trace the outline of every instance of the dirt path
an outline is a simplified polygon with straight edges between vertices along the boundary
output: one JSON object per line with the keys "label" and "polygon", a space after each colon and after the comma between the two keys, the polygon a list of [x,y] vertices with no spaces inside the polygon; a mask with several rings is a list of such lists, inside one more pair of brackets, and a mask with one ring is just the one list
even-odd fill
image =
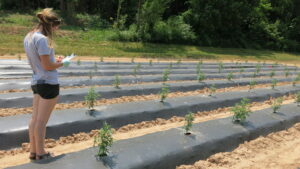
{"label": "dirt path", "polygon": [[[184,125],[184,118],[175,116],[167,120],[163,119],[158,119],[150,121],[144,121],[139,123],[126,125],[116,130],[115,131],[113,136],[115,140],[119,140],[132,138],[156,132],[167,130],[172,128],[179,127]],[[94,130],[89,133],[83,133],[73,134],[72,136],[60,137],[60,140],[48,139],[46,141],[46,146],[49,151],[53,152],[57,155],[79,151],[93,146],[93,136],[96,134],[97,130]],[[29,148],[28,143],[24,143],[21,148],[16,149],[7,151],[0,151],[0,168],[2,168],[28,163],[29,161],[27,157]],[[203,112],[199,112],[195,113],[195,119],[194,123],[198,123],[219,118],[223,118],[227,117],[231,115],[230,108],[220,108],[215,110]],[[251,107],[252,112],[270,107],[270,100],[259,103],[253,103]],[[294,102],[290,95],[283,98],[285,99],[284,104],[288,104]]]}
{"label": "dirt path", "polygon": [[201,160],[192,165],[183,165],[176,168],[177,169],[295,169],[300,168],[300,123],[297,123],[292,127],[287,130],[282,131],[270,134],[265,137],[260,137],[254,140],[240,144],[238,148],[237,148],[231,152],[224,152],[215,154],[211,156],[205,160]]}
{"label": "dirt path", "polygon": [[[98,106],[110,104],[124,103],[129,102],[143,101],[152,100],[159,100],[160,96],[157,94],[151,94],[149,95],[125,96],[119,97],[120,98],[106,99],[101,99],[96,101],[95,105]],[[0,117],[12,116],[15,115],[24,114],[28,114],[32,113],[32,107],[26,107],[24,108],[0,108]],[[168,94],[168,98],[171,98],[187,96],[191,96],[203,94],[208,95],[209,93],[209,89],[205,88],[205,89],[198,90],[185,92],[173,92]],[[76,101],[78,102],[66,103],[60,103],[56,105],[55,110],[61,110],[75,108],[82,108],[86,107],[85,102],[83,101]],[[216,90],[217,93],[233,91],[247,90],[249,89],[249,85],[246,86],[232,87],[225,88],[221,88]],[[269,88],[271,84],[259,84],[254,87],[255,88]],[[281,86],[291,84],[291,82],[281,82],[277,84],[277,86]]]}

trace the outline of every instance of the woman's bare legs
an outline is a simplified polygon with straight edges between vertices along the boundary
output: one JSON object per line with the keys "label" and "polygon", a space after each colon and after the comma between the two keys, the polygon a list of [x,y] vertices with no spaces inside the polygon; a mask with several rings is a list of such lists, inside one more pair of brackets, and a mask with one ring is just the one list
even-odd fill
{"label": "woman's bare legs", "polygon": [[32,116],[31,120],[29,124],[29,131],[30,147],[30,152],[32,153],[36,153],[36,147],[35,143],[34,130],[36,122],[38,112],[38,108],[40,97],[38,94],[34,94],[33,97],[33,109]]}
{"label": "woman's bare legs", "polygon": [[58,97],[57,97],[53,99],[44,99],[41,97],[40,97],[38,105],[38,112],[35,126],[34,130],[34,134],[36,149],[36,154],[38,155],[42,155],[47,153],[44,148],[45,139],[46,131],[46,125],[48,121],[52,111],[57,103]]}

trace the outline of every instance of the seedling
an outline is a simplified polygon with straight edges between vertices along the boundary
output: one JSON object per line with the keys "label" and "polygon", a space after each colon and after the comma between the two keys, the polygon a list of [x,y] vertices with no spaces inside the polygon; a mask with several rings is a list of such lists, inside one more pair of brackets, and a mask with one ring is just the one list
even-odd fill
{"label": "seedling", "polygon": [[227,80],[230,81],[232,81],[233,75],[233,73],[231,71],[227,76]]}
{"label": "seedling", "polygon": [[216,92],[216,88],[214,83],[213,85],[210,86],[209,91],[209,96],[211,96]]}
{"label": "seedling", "polygon": [[152,66],[152,60],[150,60],[149,63],[150,66]]}
{"label": "seedling", "polygon": [[288,70],[286,71],[285,72],[285,77],[288,77],[290,73],[289,74],[289,70]]}
{"label": "seedling", "polygon": [[297,76],[293,81],[292,83],[295,88],[296,84],[300,81],[300,76]]}
{"label": "seedling", "polygon": [[219,65],[218,69],[219,71],[219,73],[221,73],[222,69],[223,71],[224,66],[222,62],[219,62],[218,66]]}
{"label": "seedling", "polygon": [[104,121],[103,127],[99,130],[97,135],[94,138],[94,146],[97,145],[99,150],[98,149],[98,154],[97,152],[96,157],[102,157],[107,156],[109,148],[108,150],[108,148],[112,146],[113,142],[113,138],[112,136],[113,132],[110,125],[109,125],[105,122]]}
{"label": "seedling", "polygon": [[257,64],[256,67],[256,73],[259,73],[261,69],[261,65],[259,64]]}
{"label": "seedling", "polygon": [[117,61],[117,65],[119,66],[119,62],[120,63],[118,59]]}
{"label": "seedling", "polygon": [[172,61],[171,63],[170,61],[169,68],[170,69],[172,69],[173,65]]}
{"label": "seedling", "polygon": [[233,118],[233,122],[244,122],[251,112],[252,113],[250,109],[249,103],[249,99],[245,98],[243,98],[240,103],[235,104],[235,106],[230,110],[234,113]]}
{"label": "seedling", "polygon": [[165,82],[169,80],[170,69],[165,69],[163,73],[163,77],[162,78],[163,82]]}
{"label": "seedling", "polygon": [[271,73],[270,71],[270,76],[272,79],[275,75],[275,72],[274,69]]}
{"label": "seedling", "polygon": [[96,72],[98,69],[97,63],[95,61],[94,63],[94,71]]}
{"label": "seedling", "polygon": [[234,64],[238,65],[240,63],[236,61],[236,63]]}
{"label": "seedling", "polygon": [[244,72],[244,68],[240,68],[240,73],[243,73]]}
{"label": "seedling", "polygon": [[79,60],[77,60],[77,65],[80,66],[81,65],[81,61]]}
{"label": "seedling", "polygon": [[201,71],[201,66],[200,61],[197,65],[196,72],[198,75]]}
{"label": "seedling", "polygon": [[300,93],[299,91],[296,95],[295,101],[296,101],[298,107],[300,104]]}
{"label": "seedling", "polygon": [[163,84],[163,86],[160,93],[160,102],[165,102],[163,101],[167,98],[169,91],[169,86],[167,84]]}
{"label": "seedling", "polygon": [[273,100],[272,104],[271,108],[272,106],[273,113],[274,113],[278,112],[276,111],[279,110],[283,102],[283,98],[281,97],[278,98],[274,100]]}
{"label": "seedling", "polygon": [[180,65],[181,63],[181,59],[177,60],[177,63],[175,64]]}
{"label": "seedling", "polygon": [[141,63],[138,63],[136,67],[137,67],[138,70],[142,69],[141,68]]}
{"label": "seedling", "polygon": [[253,89],[257,83],[255,80],[251,80],[249,84],[249,91]]}
{"label": "seedling", "polygon": [[201,81],[205,80],[206,77],[204,73],[200,71],[197,76],[198,83],[199,82],[203,82]]}
{"label": "seedling", "polygon": [[278,83],[277,79],[273,79],[272,82],[271,86],[273,90],[274,88],[275,90],[276,85],[277,87],[277,81]]}
{"label": "seedling", "polygon": [[97,93],[95,91],[94,87],[91,87],[88,92],[86,96],[85,97],[85,102],[88,107],[89,110],[92,111],[94,110],[95,101],[96,101],[98,97],[99,97],[101,96]]}
{"label": "seedling", "polygon": [[89,71],[89,79],[91,80],[93,78],[93,74],[92,71]]}
{"label": "seedling", "polygon": [[101,56],[100,58],[100,62],[104,62],[104,58]]}
{"label": "seedling", "polygon": [[119,75],[115,75],[115,79],[113,85],[116,87],[114,88],[120,89],[120,80]]}
{"label": "seedling", "polygon": [[257,73],[255,71],[253,74],[253,78],[256,78],[257,77]]}
{"label": "seedling", "polygon": [[138,69],[137,65],[135,68],[134,66],[133,72],[133,76],[137,77],[135,76],[137,76]]}
{"label": "seedling", "polygon": [[194,119],[194,114],[190,112],[190,113],[185,116],[185,126],[184,127],[185,131],[185,135],[190,135],[191,134],[190,131],[192,127]]}
{"label": "seedling", "polygon": [[131,59],[131,63],[134,63],[135,62],[135,58],[133,56]]}

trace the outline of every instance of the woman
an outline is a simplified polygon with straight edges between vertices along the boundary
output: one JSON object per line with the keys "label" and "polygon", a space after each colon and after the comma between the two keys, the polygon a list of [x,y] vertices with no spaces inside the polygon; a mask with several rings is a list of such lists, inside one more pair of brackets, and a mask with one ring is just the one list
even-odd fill
{"label": "woman", "polygon": [[27,35],[24,40],[24,46],[27,57],[30,65],[33,71],[33,74],[31,83],[31,87],[33,91],[33,109],[32,118],[29,124],[30,155],[29,158],[32,160],[40,160],[54,156],[50,153],[45,151],[44,145],[45,139],[46,129],[46,125],[51,114],[57,102],[59,93],[58,73],[56,69],[63,66],[67,66],[71,63],[68,61],[63,63],[60,61],[55,61],[55,55],[53,47],[54,43],[52,38],[53,36],[53,32],[56,31],[61,23],[61,21],[54,12],[49,7],[36,14],[39,20],[38,25],[30,32]]}

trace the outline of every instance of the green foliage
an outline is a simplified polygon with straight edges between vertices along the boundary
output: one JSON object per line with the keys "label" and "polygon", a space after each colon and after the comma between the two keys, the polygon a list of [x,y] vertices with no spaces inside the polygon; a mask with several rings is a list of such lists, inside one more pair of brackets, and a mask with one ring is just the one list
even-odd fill
{"label": "green foliage", "polygon": [[189,134],[193,124],[194,118],[194,114],[190,112],[191,113],[188,113],[185,117],[185,124],[184,128],[185,130],[185,134]]}
{"label": "green foliage", "polygon": [[243,73],[244,72],[244,68],[240,68],[240,71],[238,72]]}
{"label": "green foliage", "polygon": [[96,72],[98,69],[97,62],[94,62],[94,71]]}
{"label": "green foliage", "polygon": [[93,74],[92,71],[89,71],[89,79],[91,80],[93,78]]}
{"label": "green foliage", "polygon": [[249,91],[252,90],[257,83],[255,80],[251,80],[249,84]]}
{"label": "green foliage", "polygon": [[115,75],[115,79],[113,85],[116,87],[114,88],[120,89],[120,82],[121,84],[119,75]]}
{"label": "green foliage", "polygon": [[254,72],[252,76],[254,78],[258,77],[257,76],[257,72]]}
{"label": "green foliage", "polygon": [[219,62],[218,65],[218,72],[221,73],[222,69],[223,71],[224,66],[223,62]]}
{"label": "green foliage", "polygon": [[79,60],[81,59],[77,60],[77,65],[80,66],[81,64],[81,60]]}
{"label": "green foliage", "polygon": [[276,85],[277,87],[278,80],[276,79],[272,79],[272,84],[271,85],[272,89],[275,89]]}
{"label": "green foliage", "polygon": [[112,146],[113,142],[113,138],[112,135],[113,133],[110,125],[109,125],[105,122],[104,121],[103,127],[99,130],[97,135],[94,138],[94,146],[97,145],[98,147],[98,154],[97,152],[96,156],[99,157],[107,156],[109,148],[108,150],[108,148]]}
{"label": "green foliage", "polygon": [[233,73],[231,71],[227,76],[227,80],[230,81],[232,81],[233,77]]}
{"label": "green foliage", "polygon": [[131,59],[131,63],[134,63],[135,62],[135,58],[133,56]]}
{"label": "green foliage", "polygon": [[170,69],[165,69],[163,73],[162,81],[165,82],[169,80]]}
{"label": "green foliage", "polygon": [[169,69],[172,69],[173,65],[173,63],[171,61],[169,64]]}
{"label": "green foliage", "polygon": [[271,73],[270,72],[270,76],[272,79],[275,75],[275,71],[273,69]]}
{"label": "green foliage", "polygon": [[181,64],[181,59],[178,59],[176,63],[178,66]]}
{"label": "green foliage", "polygon": [[295,88],[296,84],[300,81],[300,74],[298,74],[296,78],[293,80],[292,84]]}
{"label": "green foliage", "polygon": [[281,97],[278,98],[273,100],[271,107],[273,111],[274,114],[275,112],[276,114],[277,110],[279,110],[283,102],[283,98]]}
{"label": "green foliage", "polygon": [[149,60],[149,65],[152,66],[152,60]]}
{"label": "green foliage", "polygon": [[259,73],[261,69],[261,65],[259,64],[257,64],[256,67],[256,73]]}
{"label": "green foliage", "polygon": [[102,19],[100,15],[92,15],[85,13],[81,14],[76,14],[74,19],[77,25],[82,27],[83,28],[108,28],[109,26],[109,22],[103,19]]}
{"label": "green foliage", "polygon": [[95,89],[93,88],[95,87],[91,87],[88,92],[86,96],[85,97],[85,102],[88,107],[89,110],[93,110],[94,109],[95,101],[96,101],[99,96],[100,98],[100,94],[96,93]]}
{"label": "green foliage", "polygon": [[197,78],[198,82],[201,82],[206,79],[206,77],[204,73],[200,71],[197,75]]}
{"label": "green foliage", "polygon": [[243,98],[240,103],[235,104],[235,106],[230,110],[234,113],[233,117],[233,121],[238,122],[244,122],[251,112],[249,102],[250,100],[246,98]]}
{"label": "green foliage", "polygon": [[216,88],[215,84],[214,84],[210,86],[209,89],[209,96],[211,96],[216,92]]}
{"label": "green foliage", "polygon": [[163,101],[167,98],[169,91],[169,85],[168,85],[164,83],[162,88],[160,92],[160,102],[165,102]]}
{"label": "green foliage", "polygon": [[288,77],[290,73],[288,69],[286,72],[285,70],[285,77]]}
{"label": "green foliage", "polygon": [[300,102],[300,92],[297,92],[296,97],[295,95],[295,100],[298,106],[299,106]]}
{"label": "green foliage", "polygon": [[199,74],[201,71],[201,67],[202,63],[198,62],[197,65],[196,69],[196,73]]}

